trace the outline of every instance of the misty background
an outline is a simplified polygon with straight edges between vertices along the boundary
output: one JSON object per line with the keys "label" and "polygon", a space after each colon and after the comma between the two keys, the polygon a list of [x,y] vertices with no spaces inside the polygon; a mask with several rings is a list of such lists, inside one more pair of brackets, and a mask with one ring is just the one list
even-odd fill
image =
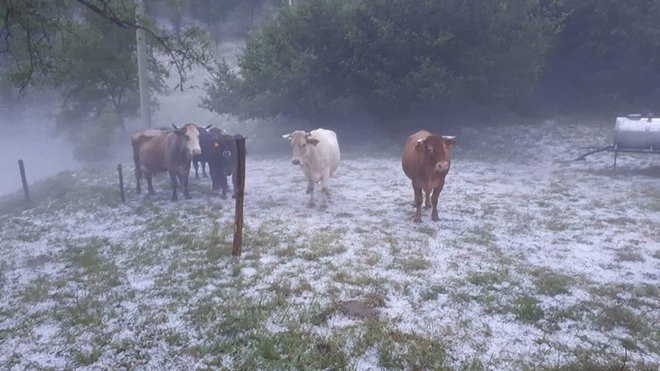
{"label": "misty background", "polygon": [[[375,142],[396,140],[420,128],[454,131],[465,123],[491,126],[523,120],[542,120],[562,115],[593,115],[613,123],[617,114],[659,112],[660,98],[660,2],[648,0],[625,2],[597,0],[538,1],[520,0],[505,2],[480,1],[326,0],[257,0],[248,2],[236,0],[145,0],[152,110],[151,122],[154,128],[193,122],[247,135],[251,155],[288,148],[280,142],[280,134],[294,128],[328,127],[339,131],[342,149],[371,149],[361,138],[370,138],[379,149],[388,145]],[[63,170],[115,165],[120,162],[130,165],[129,134],[140,127],[135,46],[135,2],[108,1],[106,10],[94,8],[95,1],[57,1],[36,5],[25,2],[4,2],[1,11],[0,109],[0,195],[21,189],[17,160],[24,159],[30,184]]]}

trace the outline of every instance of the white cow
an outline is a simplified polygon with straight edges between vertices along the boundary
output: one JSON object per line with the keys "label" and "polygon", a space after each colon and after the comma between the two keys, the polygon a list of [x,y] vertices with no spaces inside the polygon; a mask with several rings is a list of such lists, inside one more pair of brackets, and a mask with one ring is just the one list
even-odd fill
{"label": "white cow", "polygon": [[282,136],[289,140],[293,151],[292,163],[295,165],[300,165],[308,182],[307,191],[310,195],[309,203],[310,207],[314,205],[314,187],[316,183],[321,183],[321,190],[325,196],[323,203],[324,205],[329,196],[328,181],[337,169],[340,161],[340,152],[335,131],[320,128],[309,132],[298,130]]}

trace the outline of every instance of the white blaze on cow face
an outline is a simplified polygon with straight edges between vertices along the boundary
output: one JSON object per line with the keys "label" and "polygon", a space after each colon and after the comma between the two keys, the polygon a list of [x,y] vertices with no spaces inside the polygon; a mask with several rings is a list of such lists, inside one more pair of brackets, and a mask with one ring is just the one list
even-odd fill
{"label": "white blaze on cow face", "polygon": [[292,164],[296,165],[300,165],[303,161],[308,155],[311,151],[313,146],[316,146],[319,142],[319,140],[315,138],[312,138],[310,133],[300,130],[299,130],[292,133],[283,135],[283,139],[284,138],[289,140],[293,151],[292,158]]}
{"label": "white blaze on cow face", "polygon": [[195,125],[187,125],[184,127],[185,131],[185,136],[187,137],[189,150],[192,155],[197,155],[201,154],[201,149],[199,139],[199,131]]}

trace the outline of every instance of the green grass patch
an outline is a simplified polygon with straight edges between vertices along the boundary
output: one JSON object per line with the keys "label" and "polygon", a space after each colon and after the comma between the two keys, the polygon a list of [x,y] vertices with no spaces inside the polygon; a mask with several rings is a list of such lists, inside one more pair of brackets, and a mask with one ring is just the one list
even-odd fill
{"label": "green grass patch", "polygon": [[432,267],[432,262],[428,259],[424,257],[416,256],[409,256],[411,257],[398,258],[394,260],[392,267],[396,269],[400,269],[406,272],[411,272],[416,271],[425,270]]}
{"label": "green grass patch", "polygon": [[544,310],[540,307],[539,302],[536,298],[529,296],[520,297],[514,301],[512,310],[518,320],[527,323],[536,323],[544,317]]}
{"label": "green grass patch", "polygon": [[643,256],[640,252],[638,248],[631,247],[628,247],[617,250],[616,253],[617,261],[622,262],[645,262],[645,258]]}
{"label": "green grass patch", "polygon": [[389,369],[410,370],[449,370],[451,369],[447,355],[442,343],[436,340],[412,334],[403,333],[398,331],[385,331],[378,345],[379,366]]}
{"label": "green grass patch", "polygon": [[574,278],[570,276],[552,271],[546,268],[540,268],[531,272],[535,284],[540,294],[550,296],[554,296],[568,293]]}
{"label": "green grass patch", "polygon": [[509,279],[509,274],[508,269],[503,268],[498,270],[483,272],[469,272],[467,276],[467,281],[474,285],[490,290],[495,289],[495,286],[501,284]]}
{"label": "green grass patch", "polygon": [[22,301],[25,303],[37,303],[43,301],[47,299],[49,290],[50,282],[48,278],[44,276],[40,276],[30,282],[24,290],[22,296]]}

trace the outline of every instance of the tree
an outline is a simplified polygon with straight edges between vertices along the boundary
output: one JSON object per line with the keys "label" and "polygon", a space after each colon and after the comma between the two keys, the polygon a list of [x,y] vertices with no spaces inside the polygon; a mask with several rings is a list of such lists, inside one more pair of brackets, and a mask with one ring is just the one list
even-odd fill
{"label": "tree", "polygon": [[558,3],[557,11],[563,13],[565,20],[563,29],[557,37],[556,45],[549,57],[548,66],[544,85],[546,96],[552,98],[559,105],[565,106],[598,107],[598,109],[633,110],[651,109],[658,106],[660,98],[660,28],[657,23],[660,18],[660,3],[656,0],[639,0],[622,2],[614,0],[566,0]]}
{"label": "tree", "polygon": [[[53,83],[61,90],[63,99],[57,119],[58,128],[67,133],[76,145],[74,152],[77,157],[92,160],[102,159],[106,155],[111,136],[118,131],[125,135],[124,120],[128,117],[136,116],[139,108],[137,73],[135,32],[129,29],[116,27],[112,22],[89,12],[82,12],[83,21],[75,25],[76,40],[67,49],[70,55],[59,66],[53,75]],[[157,92],[162,92],[165,86],[163,78],[166,74],[163,66],[159,65],[150,52],[150,87]]]}
{"label": "tree", "polygon": [[197,64],[206,64],[209,59],[204,32],[196,27],[188,27],[177,33],[157,28],[156,23],[148,18],[136,22],[134,1],[110,0],[1,0],[3,5],[0,9],[0,54],[8,54],[11,58],[12,68],[10,76],[13,83],[23,90],[33,83],[51,83],[55,72],[69,57],[69,49],[78,37],[77,24],[88,19],[85,12],[89,12],[112,23],[116,27],[133,31],[139,28],[144,29],[149,37],[152,45],[167,56],[170,67],[175,69],[180,79],[179,87],[183,85],[191,68]]}
{"label": "tree", "polygon": [[[135,3],[119,0],[45,0],[25,1],[4,0],[6,6],[2,10],[3,54],[11,57],[10,80],[22,91],[32,85],[43,84],[61,91],[63,99],[57,119],[58,128],[67,133],[77,147],[73,152],[88,159],[100,159],[105,155],[113,133],[119,129],[123,131],[125,117],[136,116],[138,105],[135,29],[144,29],[150,38],[149,65],[151,80],[150,86],[156,93],[164,89],[164,80],[169,68],[174,68],[179,76],[179,87],[183,87],[187,72],[196,64],[208,62],[207,46],[203,32],[196,28],[185,28],[176,33],[157,29],[155,22],[146,18],[135,21]],[[160,53],[168,57],[168,64],[161,63],[156,57]]]}
{"label": "tree", "polygon": [[[422,0],[414,2],[403,0],[309,0],[297,2],[281,11],[274,21],[264,26],[249,38],[240,62],[240,75],[222,67],[214,77],[214,83],[223,89],[209,88],[204,106],[217,112],[264,115],[289,114],[297,115],[344,114],[362,110],[388,117],[404,115],[415,110],[458,102],[474,104],[515,104],[531,96],[537,84],[557,21],[544,13],[537,0],[515,0],[503,2],[484,1]],[[239,103],[230,106],[222,104],[227,101]]]}

